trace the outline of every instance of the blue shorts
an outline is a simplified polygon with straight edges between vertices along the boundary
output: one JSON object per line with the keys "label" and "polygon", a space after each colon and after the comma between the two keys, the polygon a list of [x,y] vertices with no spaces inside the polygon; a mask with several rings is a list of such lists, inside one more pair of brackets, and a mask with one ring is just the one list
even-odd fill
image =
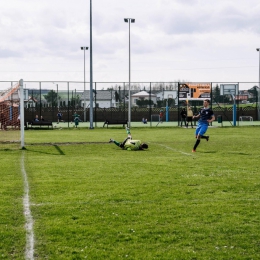
{"label": "blue shorts", "polygon": [[195,132],[196,136],[198,135],[203,136],[206,132],[208,128],[208,122],[206,123],[202,122],[204,123],[198,122],[198,124]]}

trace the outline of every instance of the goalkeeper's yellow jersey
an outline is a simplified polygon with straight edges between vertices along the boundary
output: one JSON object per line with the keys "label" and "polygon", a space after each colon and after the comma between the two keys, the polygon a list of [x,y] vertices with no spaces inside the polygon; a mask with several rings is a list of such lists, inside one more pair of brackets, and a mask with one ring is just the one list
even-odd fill
{"label": "goalkeeper's yellow jersey", "polygon": [[139,140],[134,140],[128,139],[124,146],[124,149],[129,151],[134,150],[139,150],[140,144],[141,146],[141,141]]}

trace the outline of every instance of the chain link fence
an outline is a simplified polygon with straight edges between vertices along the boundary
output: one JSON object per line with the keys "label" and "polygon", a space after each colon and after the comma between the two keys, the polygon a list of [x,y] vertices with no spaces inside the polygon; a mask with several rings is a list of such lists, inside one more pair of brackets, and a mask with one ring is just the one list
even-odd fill
{"label": "chain link fence", "polygon": [[[80,117],[81,121],[85,122],[89,121],[89,106],[90,94],[93,94],[93,122],[104,122],[105,120],[124,119],[128,119],[129,86],[127,82],[93,82],[93,93],[89,93],[90,86],[89,82],[76,82],[24,81],[25,97],[26,102],[25,107],[25,121],[28,122],[33,120],[37,114],[39,118],[54,122],[57,121],[57,115],[59,111],[62,113],[64,121],[69,122],[73,121],[73,114],[76,112]],[[162,111],[164,114],[164,121],[175,122],[180,122],[180,112],[182,108],[188,106],[184,99],[180,99],[180,82],[133,82],[130,89],[131,107],[131,121],[136,122],[141,122],[143,117],[149,121],[153,118],[153,115],[159,115]],[[213,110],[216,116],[220,116],[226,121],[233,125],[233,117],[234,101],[232,95],[220,95],[220,84],[237,84],[238,88],[238,93],[235,97],[236,110],[235,115],[238,122],[242,118],[252,118],[253,121],[259,120],[260,110],[260,100],[258,83],[251,82],[245,83],[235,83],[211,82],[210,96]],[[203,98],[195,99],[187,100],[195,115],[203,103]],[[2,92],[17,82],[3,81],[0,84],[0,91]]]}

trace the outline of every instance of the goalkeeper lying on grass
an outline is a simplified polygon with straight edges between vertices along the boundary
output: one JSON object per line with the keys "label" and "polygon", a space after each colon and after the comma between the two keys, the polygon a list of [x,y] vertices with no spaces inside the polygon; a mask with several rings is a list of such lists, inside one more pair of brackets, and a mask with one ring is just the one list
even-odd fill
{"label": "goalkeeper lying on grass", "polygon": [[127,128],[126,129],[128,136],[122,143],[116,141],[112,139],[110,139],[109,143],[113,143],[115,144],[124,150],[129,150],[127,151],[136,150],[143,150],[148,148],[148,145],[145,143],[141,143],[141,141],[139,140],[132,140],[132,136],[131,135],[130,130],[131,129]]}

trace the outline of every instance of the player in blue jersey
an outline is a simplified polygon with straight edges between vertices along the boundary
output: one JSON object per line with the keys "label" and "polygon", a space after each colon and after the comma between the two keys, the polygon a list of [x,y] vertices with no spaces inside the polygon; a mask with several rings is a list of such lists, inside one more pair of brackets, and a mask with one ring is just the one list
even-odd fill
{"label": "player in blue jersey", "polygon": [[193,116],[193,120],[195,118],[200,118],[195,132],[196,142],[193,148],[192,152],[196,152],[196,149],[199,144],[201,139],[206,139],[207,141],[209,140],[209,136],[205,136],[204,134],[205,134],[208,128],[209,123],[210,123],[215,120],[215,117],[213,112],[211,108],[209,108],[210,102],[210,100],[209,99],[205,99],[203,104],[204,106],[204,107],[200,109],[199,114],[195,116]]}

